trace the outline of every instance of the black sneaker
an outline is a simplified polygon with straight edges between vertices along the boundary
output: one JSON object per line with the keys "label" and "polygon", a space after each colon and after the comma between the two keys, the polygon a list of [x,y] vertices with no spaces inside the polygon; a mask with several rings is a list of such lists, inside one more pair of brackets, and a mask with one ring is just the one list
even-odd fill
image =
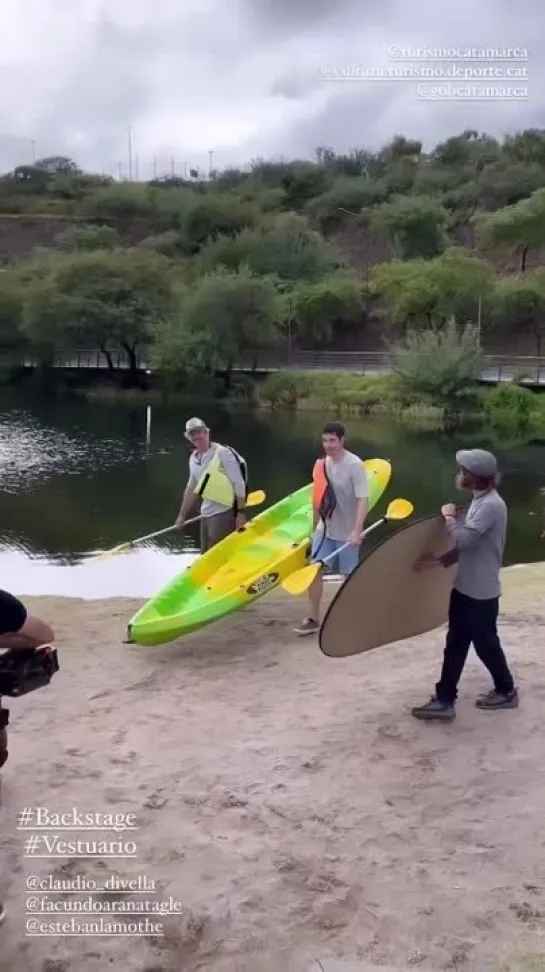
{"label": "black sneaker", "polygon": [[452,721],[456,715],[454,705],[443,703],[433,695],[428,702],[421,706],[414,707],[411,711],[412,716],[417,719],[424,721],[440,720],[441,721]]}
{"label": "black sneaker", "polygon": [[311,618],[306,618],[300,625],[293,629],[294,633],[300,636],[315,634],[319,633],[320,627],[319,623]]}
{"label": "black sneaker", "polygon": [[518,690],[516,688],[507,694],[503,694],[499,693],[494,689],[476,699],[475,704],[477,708],[484,710],[511,709],[517,708],[519,704]]}

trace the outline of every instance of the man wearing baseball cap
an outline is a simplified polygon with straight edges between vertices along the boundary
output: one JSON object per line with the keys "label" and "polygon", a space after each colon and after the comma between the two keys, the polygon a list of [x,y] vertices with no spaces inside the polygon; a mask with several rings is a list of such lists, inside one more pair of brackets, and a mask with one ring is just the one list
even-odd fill
{"label": "man wearing baseball cap", "polygon": [[202,419],[193,416],[185,424],[185,438],[194,446],[189,461],[189,477],[175,525],[181,530],[192,507],[200,500],[201,510],[200,550],[204,553],[235,530],[244,525],[245,519],[243,512],[247,495],[247,467],[245,461],[234,449],[211,441],[210,430]]}
{"label": "man wearing baseball cap", "polygon": [[512,709],[518,706],[518,693],[498,636],[497,623],[501,591],[500,572],[505,544],[507,521],[507,507],[497,491],[498,471],[496,457],[485,449],[461,450],[455,454],[458,471],[456,479],[457,488],[471,492],[473,497],[465,516],[460,517],[454,503],[445,504],[441,510],[446,528],[453,542],[453,549],[440,560],[430,556],[422,557],[415,567],[420,570],[457,563],[457,571],[450,599],[448,625],[442,670],[434,695],[427,703],[411,710],[416,719],[449,721],[454,718],[458,684],[472,643],[478,656],[492,676],[494,688],[476,700],[477,707],[482,710]]}

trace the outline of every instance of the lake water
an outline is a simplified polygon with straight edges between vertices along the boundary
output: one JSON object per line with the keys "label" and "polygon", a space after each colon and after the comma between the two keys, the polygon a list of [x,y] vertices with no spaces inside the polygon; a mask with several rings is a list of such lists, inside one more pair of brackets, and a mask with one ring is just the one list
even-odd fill
{"label": "lake water", "polygon": [[[188,447],[182,434],[188,410],[64,401],[47,402],[21,397],[9,390],[0,400],[0,585],[19,595],[61,595],[86,598],[122,596],[149,597],[194,558],[197,532],[180,535],[95,563],[88,562],[90,553],[165,527],[175,519],[187,474]],[[494,447],[504,470],[502,489],[510,510],[507,564],[544,560],[545,541],[540,540],[539,488],[545,484],[545,440],[512,447],[481,435],[464,436],[415,434],[393,425],[360,420],[347,422],[348,446],[364,458],[377,456],[389,459],[394,467],[391,484],[378,509],[382,512],[386,501],[401,495],[414,502],[416,515],[436,512],[444,501],[461,501],[453,486],[455,449],[463,446]],[[325,414],[301,417],[232,413],[210,408],[203,414],[218,438],[240,450],[249,463],[251,489],[265,488],[269,504],[308,482],[319,447],[320,426],[331,416]]]}

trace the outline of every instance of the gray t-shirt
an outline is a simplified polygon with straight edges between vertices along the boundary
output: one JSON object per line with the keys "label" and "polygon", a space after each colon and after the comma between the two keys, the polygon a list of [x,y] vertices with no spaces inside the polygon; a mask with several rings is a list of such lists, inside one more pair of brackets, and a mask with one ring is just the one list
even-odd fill
{"label": "gray t-shirt", "polygon": [[[346,449],[340,460],[334,461],[328,456],[326,460],[325,470],[336,497],[336,505],[331,518],[326,520],[326,538],[345,543],[356,523],[357,501],[368,497],[368,484],[366,471],[361,459]],[[323,521],[319,520],[317,532],[323,535]]]}
{"label": "gray t-shirt", "polygon": [[458,568],[454,583],[455,589],[469,597],[479,600],[491,599],[501,596],[500,572],[506,539],[507,521],[507,508],[505,502],[495,489],[484,493],[476,493],[463,522],[447,520],[446,527],[456,546]]}
{"label": "gray t-shirt", "polygon": [[[239,463],[233,451],[217,443],[212,443],[207,452],[200,454],[195,451],[189,457],[189,475],[188,488],[194,490],[217,450],[221,468],[231,482],[240,507],[244,506],[246,494],[246,487]],[[231,508],[203,497],[200,511],[202,516],[207,517]]]}

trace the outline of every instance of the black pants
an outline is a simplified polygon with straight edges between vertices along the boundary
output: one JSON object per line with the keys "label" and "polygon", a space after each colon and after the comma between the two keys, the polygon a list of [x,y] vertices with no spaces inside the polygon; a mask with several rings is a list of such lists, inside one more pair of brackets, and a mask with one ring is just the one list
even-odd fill
{"label": "black pants", "polygon": [[491,674],[496,691],[501,694],[509,694],[515,687],[497,632],[497,622],[499,610],[499,598],[479,600],[466,596],[453,588],[450,599],[448,623],[443,665],[440,679],[436,686],[436,698],[447,704],[453,704],[457,697],[457,688],[467,657],[472,642],[477,655]]}

